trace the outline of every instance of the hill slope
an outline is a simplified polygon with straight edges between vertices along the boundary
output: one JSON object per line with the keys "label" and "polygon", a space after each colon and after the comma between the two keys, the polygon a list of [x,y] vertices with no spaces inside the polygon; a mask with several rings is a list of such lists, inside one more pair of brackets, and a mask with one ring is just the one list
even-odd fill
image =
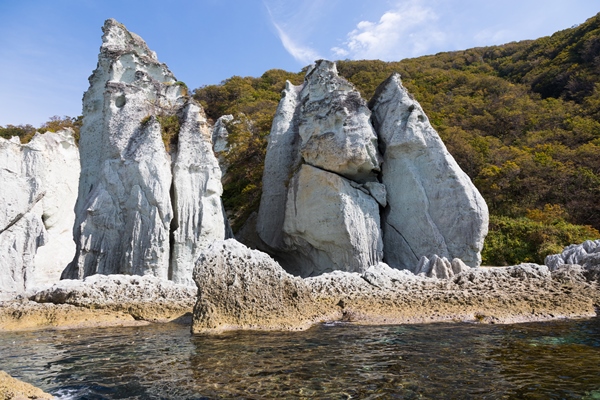
{"label": "hill slope", "polygon": [[[421,104],[450,151],[484,196],[492,214],[490,231],[484,252],[484,263],[505,264],[528,261],[542,262],[545,255],[559,250],[563,245],[600,236],[596,229],[600,229],[600,13],[581,25],[540,39],[438,54],[395,62],[369,61],[338,61],[338,71],[359,89],[365,99],[369,100],[377,86],[393,72],[400,72],[405,85]],[[294,73],[272,69],[259,78],[234,76],[218,85],[201,87],[194,91],[194,97],[202,102],[209,117],[215,120],[223,114],[233,114],[240,123],[230,124],[230,144],[237,149],[227,156],[232,166],[225,187],[225,204],[233,221],[234,230],[240,228],[250,213],[257,209],[260,198],[262,167],[270,125],[286,80],[299,85],[305,72]]]}

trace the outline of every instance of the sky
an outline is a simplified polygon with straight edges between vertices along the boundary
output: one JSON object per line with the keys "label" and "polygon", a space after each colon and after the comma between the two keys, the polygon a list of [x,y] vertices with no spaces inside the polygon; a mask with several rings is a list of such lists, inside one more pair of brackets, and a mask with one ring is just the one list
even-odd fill
{"label": "sky", "polygon": [[39,126],[53,116],[77,116],[81,114],[81,98],[89,86],[88,78],[96,67],[104,19],[114,18],[142,37],[180,81],[184,81],[191,89],[210,84],[217,84],[232,76],[259,76],[269,69],[277,68],[296,72],[317,59],[377,59],[393,61],[430,54],[539,38],[581,23],[600,12],[600,2],[595,0],[279,0],[65,0],[0,0],[0,126],[26,124]]}

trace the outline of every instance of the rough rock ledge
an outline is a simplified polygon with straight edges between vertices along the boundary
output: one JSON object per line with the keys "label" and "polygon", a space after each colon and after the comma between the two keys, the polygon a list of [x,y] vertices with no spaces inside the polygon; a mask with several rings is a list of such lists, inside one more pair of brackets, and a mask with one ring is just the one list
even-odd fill
{"label": "rough rock ledge", "polygon": [[566,318],[592,317],[596,315],[595,309],[600,306],[599,271],[586,269],[577,265],[565,265],[552,272],[547,267],[534,264],[523,264],[519,266],[466,269],[445,279],[416,275],[406,270],[393,269],[383,263],[372,266],[362,273],[337,271],[303,279],[288,274],[274,260],[264,253],[249,249],[234,240],[216,242],[202,253],[194,271],[194,277],[199,289],[198,300],[194,309],[192,331],[196,333],[215,333],[235,329],[290,330],[305,329],[316,323],[327,321],[341,321],[372,324],[425,323],[430,322],[453,321],[496,323],[511,323]]}

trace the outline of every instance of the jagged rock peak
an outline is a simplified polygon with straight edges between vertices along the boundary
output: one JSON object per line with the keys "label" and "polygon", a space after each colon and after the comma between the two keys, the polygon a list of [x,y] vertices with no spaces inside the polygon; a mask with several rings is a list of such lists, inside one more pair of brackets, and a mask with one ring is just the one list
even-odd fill
{"label": "jagged rock peak", "polygon": [[561,253],[559,254],[548,255],[545,259],[545,263],[552,271],[556,270],[561,266],[567,264],[575,264],[580,265],[586,268],[600,267],[600,239],[596,240],[588,240],[580,244],[573,244],[565,247]]}
{"label": "jagged rock peak", "polygon": [[377,149],[377,137],[369,121],[371,112],[360,95],[349,82],[338,76],[335,63],[320,59],[307,73],[303,85],[297,86],[287,83],[273,122],[265,162],[263,189],[256,227],[257,234],[266,246],[259,247],[277,258],[288,271],[303,276],[311,276],[334,270],[361,271],[382,260],[382,247],[378,201],[385,204],[385,188],[377,184],[377,173],[380,168],[380,156]]}
{"label": "jagged rock peak", "polygon": [[300,150],[305,163],[339,174],[349,179],[360,182],[375,181],[377,173],[380,169],[381,158],[377,149],[377,137],[369,121],[371,113],[367,105],[353,85],[338,75],[335,63],[325,60],[319,60],[311,70],[307,72],[304,85],[300,94],[301,106],[298,130],[301,141]]}
{"label": "jagged rock peak", "polygon": [[145,56],[150,58],[158,63],[158,59],[156,53],[149,49],[147,45],[143,39],[135,33],[129,32],[125,26],[114,19],[111,18],[106,20],[102,29],[104,33],[102,39],[103,43],[101,47],[101,52],[112,53],[117,56],[130,52],[136,53],[141,56]]}

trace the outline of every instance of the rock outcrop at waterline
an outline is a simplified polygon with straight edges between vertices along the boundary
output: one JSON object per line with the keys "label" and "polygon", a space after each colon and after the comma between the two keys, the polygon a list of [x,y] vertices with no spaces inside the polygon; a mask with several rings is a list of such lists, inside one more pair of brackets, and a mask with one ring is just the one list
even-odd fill
{"label": "rock outcrop at waterline", "polygon": [[202,109],[187,94],[187,90],[157,58],[142,39],[114,20],[108,19],[103,28],[104,34],[97,67],[90,79],[90,86],[83,99],[83,124],[80,134],[81,167],[74,233],[77,253],[61,277],[80,279],[93,274],[119,274],[150,275],[191,285],[191,267],[200,249],[208,243],[226,236],[226,223],[220,199],[222,190],[218,163],[211,149],[210,131]]}
{"label": "rock outcrop at waterline", "polygon": [[196,299],[197,291],[195,287],[177,284],[153,276],[109,275],[96,274],[81,280],[62,280],[49,288],[38,292],[28,298],[20,298],[10,301],[0,302],[0,331],[32,329],[95,327],[102,326],[128,326],[146,324],[153,322],[168,322],[175,321],[189,324],[193,306]]}
{"label": "rock outcrop at waterline", "polygon": [[11,297],[24,291],[58,281],[62,270],[72,258],[75,248],[72,238],[72,227],[75,216],[73,210],[77,195],[77,182],[79,174],[79,152],[74,140],[72,130],[68,129],[54,133],[36,134],[30,142],[22,145],[16,137],[11,140],[0,139],[0,181],[3,185],[0,194],[0,300],[4,297]]}
{"label": "rock outcrop at waterline", "polygon": [[416,275],[409,271],[394,269],[383,263],[369,267],[362,273],[337,271],[303,279],[290,275],[273,259],[260,251],[252,250],[233,240],[215,242],[202,253],[195,268],[194,278],[198,287],[198,299],[194,307],[192,333],[217,333],[227,330],[247,329],[264,330],[294,330],[305,329],[316,323],[341,321],[365,324],[382,324],[468,321],[490,323],[509,323],[596,316],[595,307],[600,306],[600,274],[598,270],[588,270],[576,265],[566,265],[552,272],[545,266],[529,264],[507,267],[479,268],[465,268],[456,273],[451,269],[446,270],[447,276],[442,278],[437,268],[444,263],[439,259],[432,265],[423,265],[424,273]]}
{"label": "rock outcrop at waterline", "polygon": [[399,75],[393,75],[379,87],[369,107],[350,83],[338,76],[335,64],[322,59],[307,72],[304,84],[296,87],[288,82],[274,119],[267,149],[263,179],[263,191],[255,230],[263,243],[258,242],[258,248],[274,256],[289,272],[306,277],[336,270],[361,272],[383,260],[392,267],[416,272],[422,258],[459,259],[470,267],[478,267],[481,261],[480,253],[488,226],[488,210],[485,202],[471,181],[448,152],[419,105],[402,86]]}
{"label": "rock outcrop at waterline", "polygon": [[24,400],[28,399],[49,400],[55,399],[55,397],[32,385],[12,377],[5,372],[0,370],[0,399],[7,400]]}

